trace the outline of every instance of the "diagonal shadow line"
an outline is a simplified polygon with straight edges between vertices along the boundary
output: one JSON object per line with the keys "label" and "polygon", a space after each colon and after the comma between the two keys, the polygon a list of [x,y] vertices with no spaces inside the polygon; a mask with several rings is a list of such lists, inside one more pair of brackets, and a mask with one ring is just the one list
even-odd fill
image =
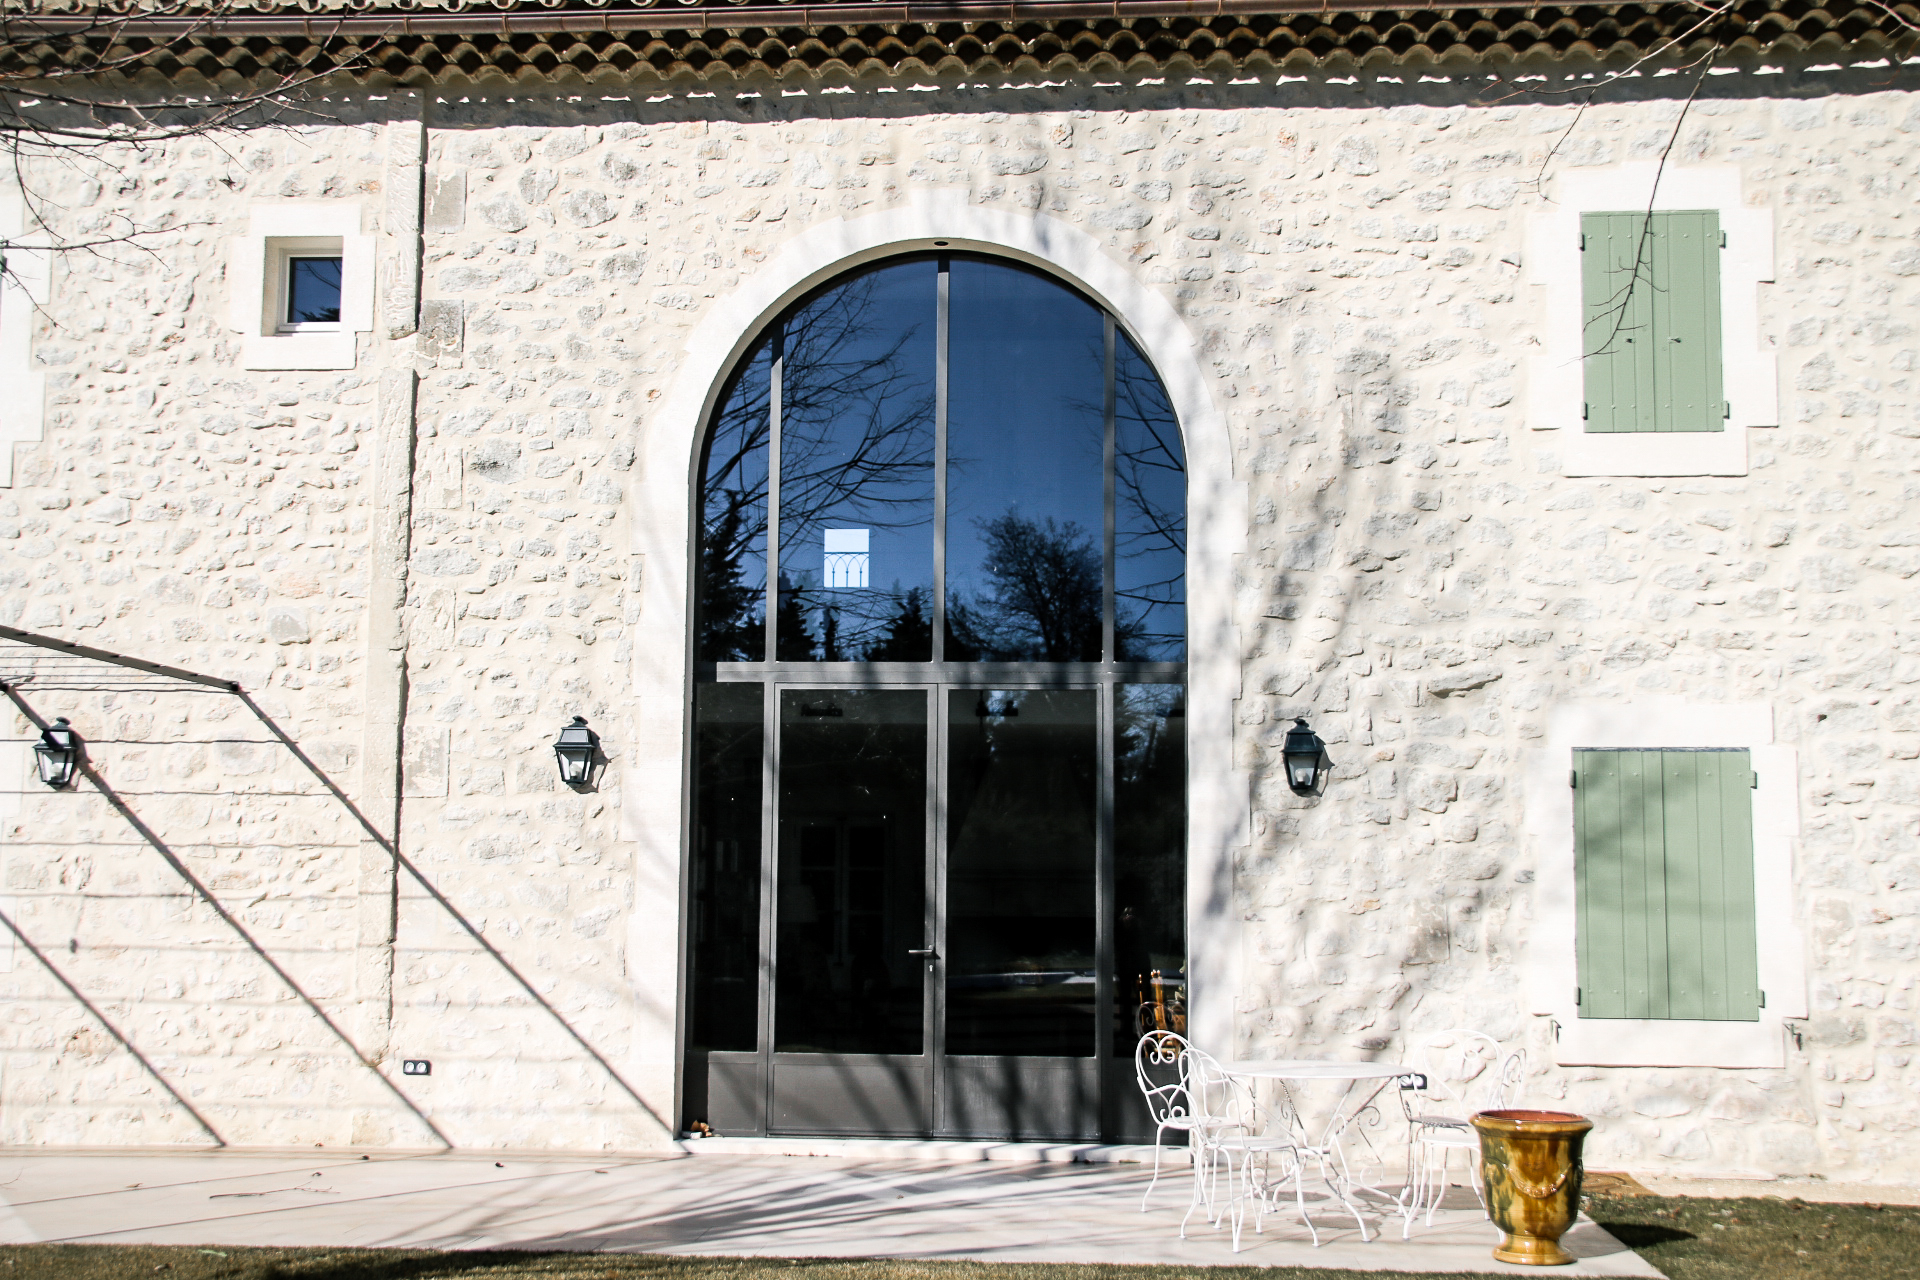
{"label": "diagonal shadow line", "polygon": [[514,980],[532,1001],[547,1012],[569,1037],[602,1068],[611,1080],[669,1135],[673,1127],[624,1078],[618,1070],[528,981],[502,953],[469,922],[453,903],[400,851],[397,839],[382,834],[320,766],[243,690],[236,688],[233,692],[259,720],[356,820],[363,830],[390,855],[449,916]]}
{"label": "diagonal shadow line", "polygon": [[75,1001],[82,1006],[205,1131],[220,1148],[228,1145],[222,1136],[113,1023],[51,961],[45,953],[32,942],[12,919],[4,913],[0,913],[0,920],[17,940],[68,993]]}
{"label": "diagonal shadow line", "polygon": [[[77,769],[111,805],[173,869],[248,946],[275,975],[352,1054],[355,1060],[361,1064],[449,1150],[454,1144],[412,1101],[365,1057],[351,1039],[223,905],[152,829],[134,813],[82,755]],[[21,698],[15,687],[0,685],[8,699],[37,727],[44,731],[48,723]]]}

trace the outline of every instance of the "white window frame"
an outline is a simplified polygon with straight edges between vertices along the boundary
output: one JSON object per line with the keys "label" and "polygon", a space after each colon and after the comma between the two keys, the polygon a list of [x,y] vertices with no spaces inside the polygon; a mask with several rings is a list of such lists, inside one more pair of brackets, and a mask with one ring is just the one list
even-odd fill
{"label": "white window frame", "polygon": [[[1604,705],[1562,705],[1551,710],[1545,747],[1526,752],[1526,825],[1536,852],[1534,913],[1525,966],[1533,1013],[1556,1022],[1555,1058],[1558,1065],[1765,1068],[1785,1067],[1786,1021],[1807,1017],[1805,941],[1794,914],[1792,845],[1799,827],[1797,751],[1773,743],[1773,710],[1766,704],[1697,704],[1652,699]],[[1578,1004],[1577,912],[1573,790],[1570,785],[1574,749],[1732,748],[1748,750],[1760,783],[1754,791],[1753,849],[1759,984],[1766,1001],[1757,1022],[1691,1020],[1581,1019]]]}
{"label": "white window frame", "polygon": [[292,265],[299,260],[339,260],[342,268],[341,311],[344,318],[345,292],[345,255],[342,237],[310,237],[306,238],[276,238],[268,241],[273,288],[265,291],[270,314],[267,318],[276,334],[307,333],[334,333],[343,330],[343,322],[295,322],[289,316],[292,298]]}
{"label": "white window frame", "polygon": [[[1562,475],[1631,477],[1744,476],[1749,471],[1747,429],[1776,428],[1779,420],[1777,356],[1759,328],[1759,286],[1776,278],[1772,210],[1744,204],[1739,169],[1729,166],[1660,166],[1649,160],[1611,166],[1565,168],[1552,179],[1547,211],[1531,215],[1528,232],[1528,270],[1539,295],[1540,341],[1529,361],[1527,417],[1533,431],[1562,433],[1539,444],[1558,453]],[[1721,257],[1722,390],[1730,408],[1725,430],[1714,432],[1588,432],[1584,430],[1583,295],[1579,238],[1582,213],[1645,209],[1663,210],[1716,209],[1728,244]]]}
{"label": "white window frame", "polygon": [[[358,202],[289,202],[255,203],[250,210],[248,234],[232,241],[229,268],[231,327],[240,334],[241,368],[256,370],[343,370],[355,367],[358,335],[374,328],[374,241],[361,233],[362,207]],[[290,325],[286,321],[288,259],[305,256],[332,256],[337,252],[342,264],[341,315],[339,323]]]}

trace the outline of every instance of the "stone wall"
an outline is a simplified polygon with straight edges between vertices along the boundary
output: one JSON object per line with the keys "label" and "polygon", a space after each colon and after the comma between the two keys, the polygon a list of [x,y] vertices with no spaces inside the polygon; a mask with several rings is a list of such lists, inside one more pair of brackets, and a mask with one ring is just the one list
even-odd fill
{"label": "stone wall", "polygon": [[[1920,786],[1910,521],[1920,429],[1911,379],[1920,106],[1861,71],[1713,77],[1682,114],[1691,77],[1618,86],[1587,107],[1547,86],[1328,81],[1127,85],[815,84],[475,92],[350,102],[351,121],[131,155],[110,180],[47,172],[62,230],[170,219],[151,251],[61,258],[34,352],[50,379],[45,443],[22,446],[0,509],[5,621],[238,679],[355,796],[376,796],[381,655],[405,657],[401,867],[271,747],[222,736],[258,723],[222,695],[45,695],[36,710],[74,716],[104,764],[232,914],[222,923],[92,798],[36,795],[4,827],[9,918],[101,1012],[89,1015],[40,961],[15,948],[0,1090],[6,1142],[198,1141],[161,1075],[230,1142],[632,1148],[659,1141],[672,1117],[676,901],[621,836],[623,748],[650,733],[628,698],[644,563],[629,551],[636,459],[698,320],[799,231],[941,190],[1084,230],[1184,313],[1207,360],[1253,511],[1240,585],[1239,757],[1252,774],[1251,839],[1232,869],[1243,956],[1235,1053],[1393,1056],[1418,1032],[1467,1023],[1534,1050],[1533,1096],[1595,1115],[1594,1163],[1647,1170],[1920,1178],[1902,1140],[1915,1097],[1913,985],[1920,967]],[[1536,857],[1524,821],[1520,766],[1558,704],[1655,698],[1766,703],[1801,761],[1797,896],[1809,949],[1811,1007],[1777,1070],[1560,1067],[1524,984]],[[1672,165],[1737,165],[1746,201],[1775,213],[1779,282],[1758,292],[1763,334],[1781,351],[1782,423],[1753,435],[1744,478],[1565,479],[1551,434],[1527,430],[1527,352],[1543,322],[1524,256],[1527,223],[1565,170],[1656,157],[1673,137]],[[348,373],[245,373],[225,324],[224,239],[241,233],[252,200],[359,199],[383,247],[382,323]],[[385,203],[421,112],[427,124],[417,335],[407,321],[406,215]],[[1324,800],[1294,798],[1276,767],[1287,717],[1310,713],[1340,765]],[[546,742],[575,713],[604,733],[613,764],[597,794],[558,789]],[[381,605],[371,526],[392,510],[411,512],[403,605]],[[382,885],[398,895],[397,942],[383,951]],[[238,925],[303,987],[271,978]],[[431,1080],[401,1079],[399,1058],[432,1058]],[[147,1057],[149,1072],[99,1027],[104,1017]]]}

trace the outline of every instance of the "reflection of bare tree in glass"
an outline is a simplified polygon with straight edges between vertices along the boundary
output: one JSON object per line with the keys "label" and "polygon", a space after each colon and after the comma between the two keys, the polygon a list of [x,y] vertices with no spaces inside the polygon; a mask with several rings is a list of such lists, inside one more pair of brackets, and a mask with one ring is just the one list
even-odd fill
{"label": "reflection of bare tree in glass", "polygon": [[[781,659],[860,657],[874,645],[902,644],[915,611],[925,614],[925,591],[824,593],[814,572],[795,568],[800,547],[819,544],[821,527],[830,517],[888,530],[930,523],[933,480],[933,400],[931,388],[901,355],[918,330],[898,331],[898,312],[875,306],[873,277],[861,277],[835,289],[792,316],[783,331],[781,416],[783,562],[777,632]],[[767,537],[771,362],[764,350],[751,359],[715,421],[705,473],[700,594],[700,653],[707,660],[751,660],[763,657],[763,587],[751,579],[750,564],[764,561]],[[834,654],[822,654],[808,614],[830,604]]]}
{"label": "reflection of bare tree in glass", "polygon": [[1030,520],[1012,510],[998,519],[975,521],[985,554],[982,565],[989,587],[970,602],[956,598],[951,606],[947,660],[1098,661],[1101,654],[1103,559],[1092,535],[1074,521]]}
{"label": "reflection of bare tree in glass", "polygon": [[[771,432],[769,343],[751,356],[725,399],[709,436],[703,488],[702,529],[698,583],[696,653],[705,661],[757,660],[764,657],[763,605],[768,496],[768,454]],[[762,579],[756,582],[749,572],[749,564],[757,564]]]}
{"label": "reflection of bare tree in glass", "polygon": [[[1121,660],[1153,658],[1183,640],[1184,612],[1166,608],[1184,603],[1185,532],[1185,477],[1184,454],[1174,416],[1158,378],[1123,341],[1116,371],[1116,449],[1115,500],[1116,556],[1122,561],[1137,560],[1161,567],[1160,575],[1142,582],[1129,573],[1120,573],[1116,602],[1116,658]],[[1181,627],[1179,633],[1158,629],[1176,619]]]}
{"label": "reflection of bare tree in glass", "polygon": [[[858,659],[884,638],[904,601],[902,592],[823,591],[816,572],[797,567],[799,548],[819,546],[824,524],[831,519],[891,531],[930,525],[934,478],[932,369],[917,369],[907,353],[921,326],[899,329],[899,311],[877,300],[876,277],[870,274],[838,287],[797,313],[787,324],[783,370],[780,494],[783,554],[780,650],[781,659]],[[824,609],[818,641],[808,627],[807,612]]]}

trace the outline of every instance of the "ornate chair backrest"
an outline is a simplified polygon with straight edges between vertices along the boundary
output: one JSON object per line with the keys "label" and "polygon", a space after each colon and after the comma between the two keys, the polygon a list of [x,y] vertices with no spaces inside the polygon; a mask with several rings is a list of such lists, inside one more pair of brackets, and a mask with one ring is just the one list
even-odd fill
{"label": "ornate chair backrest", "polygon": [[1462,1119],[1476,1111],[1503,1106],[1506,1060],[1497,1041],[1483,1033],[1457,1028],[1431,1033],[1420,1040],[1409,1064],[1427,1080],[1424,1088],[1403,1092],[1402,1100],[1410,1107],[1420,1103],[1421,1109],[1457,1112]]}
{"label": "ornate chair backrest", "polygon": [[1522,1048],[1509,1053],[1500,1064],[1497,1083],[1490,1100],[1483,1109],[1498,1109],[1518,1106],[1527,1075],[1528,1061],[1526,1050]]}
{"label": "ornate chair backrest", "polygon": [[1194,1115],[1193,1103],[1190,1093],[1191,1047],[1185,1038],[1173,1032],[1156,1030],[1142,1036],[1136,1046],[1136,1078],[1155,1126]]}
{"label": "ornate chair backrest", "polygon": [[1225,1130],[1255,1133],[1260,1129],[1254,1098],[1246,1081],[1229,1075],[1211,1055],[1189,1046],[1186,1057],[1189,1062],[1188,1087],[1197,1123],[1215,1133]]}

